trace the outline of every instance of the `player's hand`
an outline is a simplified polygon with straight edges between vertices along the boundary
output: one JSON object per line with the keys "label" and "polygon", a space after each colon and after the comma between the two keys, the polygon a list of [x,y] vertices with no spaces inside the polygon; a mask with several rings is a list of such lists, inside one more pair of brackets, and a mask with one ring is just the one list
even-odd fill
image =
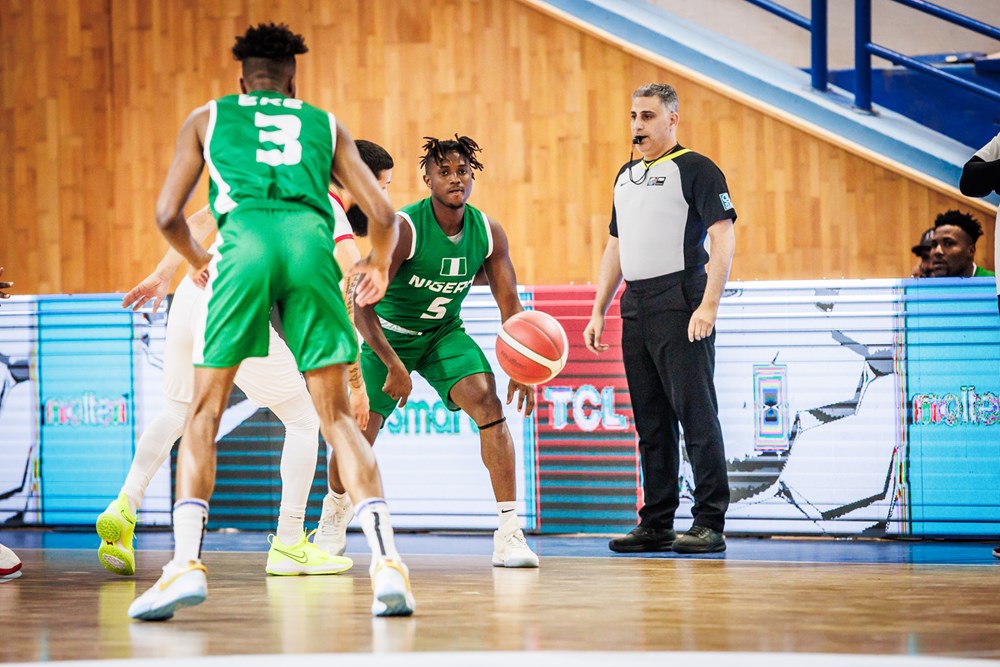
{"label": "player's hand", "polygon": [[165,277],[154,271],[133,288],[123,297],[122,308],[131,308],[135,312],[152,300],[153,302],[152,312],[156,313],[162,302],[166,298],[169,286],[169,277]]}
{"label": "player's hand", "polygon": [[[11,295],[4,292],[3,290],[12,288],[14,284],[13,282],[0,281],[0,299],[8,299]],[[4,271],[4,267],[0,267],[0,277],[2,277]]]}
{"label": "player's hand", "polygon": [[605,316],[594,314],[591,318],[583,334],[585,345],[592,353],[597,354],[603,353],[609,349],[609,345],[601,343],[605,325]]}
{"label": "player's hand", "polygon": [[355,303],[361,307],[371,305],[377,302],[384,296],[388,286],[388,267],[374,261],[371,255],[354,264],[348,277],[353,280],[353,276],[359,276],[354,292]]}
{"label": "player's hand", "polygon": [[211,254],[203,250],[198,262],[192,264],[188,274],[189,278],[193,281],[196,286],[202,289],[205,289],[209,280],[209,264],[212,258]]}
{"label": "player's hand", "polygon": [[387,377],[382,389],[384,392],[395,400],[399,401],[398,405],[401,407],[405,405],[412,390],[412,380],[409,373],[400,362],[389,367]]}
{"label": "player's hand", "polygon": [[718,308],[703,302],[695,311],[690,318],[688,330],[688,337],[690,342],[699,341],[710,336],[714,328],[717,317]]}
{"label": "player's hand", "polygon": [[363,431],[367,428],[370,416],[370,405],[369,400],[365,386],[363,385],[359,388],[351,388],[350,393],[350,404],[353,416],[360,429]]}
{"label": "player's hand", "polygon": [[530,416],[534,410],[535,404],[535,386],[523,384],[510,379],[508,386],[507,400],[506,404],[511,405],[515,392],[518,394],[517,409],[518,412],[522,412],[522,407],[524,416]]}

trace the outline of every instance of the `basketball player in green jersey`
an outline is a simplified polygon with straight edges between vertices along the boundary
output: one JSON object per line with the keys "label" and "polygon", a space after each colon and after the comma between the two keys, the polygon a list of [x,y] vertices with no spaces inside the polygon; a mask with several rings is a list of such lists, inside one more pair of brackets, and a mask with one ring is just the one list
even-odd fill
{"label": "basketball player in green jersey", "polygon": [[[471,138],[456,136],[455,140],[428,139],[420,162],[431,196],[399,210],[400,234],[389,269],[390,284],[384,299],[374,305],[357,303],[356,324],[366,342],[362,347],[361,366],[370,401],[371,417],[365,435],[373,444],[381,426],[399,403],[404,405],[412,389],[411,372],[417,371],[431,384],[451,410],[464,410],[480,428],[481,456],[489,472],[499,514],[499,528],[494,534],[493,565],[507,567],[538,567],[538,558],[526,544],[516,513],[516,480],[513,441],[505,420],[492,369],[481,349],[465,331],[460,315],[461,306],[480,268],[484,269],[504,321],[522,310],[505,233],[498,223],[467,203],[473,184],[473,170],[483,169],[476,156],[480,149]],[[518,409],[530,414],[534,407],[534,387],[510,381],[507,394],[509,404],[518,393]]]}
{"label": "basketball player in green jersey", "polygon": [[[383,296],[398,227],[389,200],[359,155],[348,130],[330,114],[295,99],[295,56],[307,52],[303,38],[274,23],[252,27],[237,39],[232,54],[242,63],[241,94],[223,97],[193,111],[178,135],[175,156],[156,205],[156,223],[173,248],[190,261],[192,279],[210,293],[203,313],[195,318],[195,378],[193,402],[179,450],[173,523],[175,552],[158,582],[130,605],[129,617],[145,620],[169,619],[177,608],[202,603],[207,595],[206,571],[200,560],[201,544],[215,478],[215,437],[241,360],[268,355],[270,307],[278,305],[288,344],[305,379],[318,414],[324,439],[334,447],[340,476],[352,497],[359,498],[358,514],[373,554],[370,569],[374,594],[373,615],[410,615],[415,607],[406,569],[397,553],[376,461],[350,411],[346,368],[357,356],[357,340],[338,290],[340,274],[332,257],[333,214],[326,187],[332,177],[351,191],[370,221],[371,255],[354,266],[360,278],[354,294],[358,305],[371,305]],[[206,162],[210,173],[209,201],[218,224],[219,243],[211,256],[193,238],[182,212]]]}

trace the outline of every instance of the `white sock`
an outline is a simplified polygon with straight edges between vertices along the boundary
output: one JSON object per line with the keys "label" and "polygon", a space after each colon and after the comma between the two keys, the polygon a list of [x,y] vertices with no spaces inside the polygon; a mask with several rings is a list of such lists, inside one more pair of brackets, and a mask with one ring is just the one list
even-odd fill
{"label": "white sock", "polygon": [[191,560],[199,560],[200,556],[203,536],[208,514],[208,501],[193,498],[180,500],[175,503],[173,511],[174,553],[174,562],[180,564],[186,563]]}
{"label": "white sock", "polygon": [[385,500],[380,498],[368,498],[356,505],[356,512],[370,548],[374,559],[381,558],[399,559],[399,555],[395,546],[390,514]]}
{"label": "white sock", "polygon": [[516,501],[497,502],[497,507],[499,519],[499,528],[501,535],[508,535],[516,531],[519,527],[519,522],[516,508],[517,504]]}
{"label": "white sock", "polygon": [[127,497],[133,515],[141,505],[151,479],[164,463],[177,439],[182,435],[189,404],[164,397],[164,406],[160,414],[151,421],[138,440],[134,457],[128,474],[122,488]]}
{"label": "white sock", "polygon": [[276,536],[284,545],[293,545],[300,540],[304,531],[304,520],[309,493],[316,473],[318,454],[319,420],[307,394],[269,408],[284,424],[286,432],[281,458],[280,468],[282,487]]}

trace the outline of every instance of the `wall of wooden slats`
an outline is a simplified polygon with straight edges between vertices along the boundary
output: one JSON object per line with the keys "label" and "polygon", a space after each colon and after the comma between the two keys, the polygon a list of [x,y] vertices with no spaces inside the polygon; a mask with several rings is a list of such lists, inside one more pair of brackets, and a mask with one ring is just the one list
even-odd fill
{"label": "wall of wooden slats", "polygon": [[[0,0],[0,141],[6,149],[0,165],[0,262],[21,293],[123,291],[147,274],[165,247],[151,220],[155,199],[171,158],[175,134],[189,111],[211,98],[235,91],[239,70],[229,53],[233,38],[251,22],[279,19],[304,34],[311,51],[299,61],[299,96],[336,113],[356,135],[383,143],[398,160],[390,196],[398,206],[425,195],[417,165],[423,135],[470,134],[484,147],[485,172],[479,175],[471,201],[500,221],[508,232],[519,281],[538,284],[593,281],[606,237],[613,177],[628,155],[629,92],[652,79],[674,83],[681,97],[681,142],[714,158],[726,173],[740,217],[734,279],[772,279],[904,276],[913,262],[908,248],[939,211],[956,207],[978,213],[988,231],[979,248],[979,263],[992,267],[992,212],[987,206],[925,184],[686,75],[589,34],[520,0],[374,0],[362,3],[351,0]],[[205,183],[195,192],[190,211],[206,202]]]}

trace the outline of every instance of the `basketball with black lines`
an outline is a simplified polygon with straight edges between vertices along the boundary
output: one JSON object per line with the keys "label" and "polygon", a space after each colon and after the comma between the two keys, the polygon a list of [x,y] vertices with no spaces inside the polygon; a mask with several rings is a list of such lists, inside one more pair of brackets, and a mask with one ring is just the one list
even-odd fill
{"label": "basketball with black lines", "polygon": [[511,317],[504,322],[498,336],[496,347],[497,358],[500,365],[510,378],[520,383],[532,385],[546,382],[554,378],[565,366],[568,354],[568,343],[566,333],[558,321],[552,316],[540,311],[524,311]]}

